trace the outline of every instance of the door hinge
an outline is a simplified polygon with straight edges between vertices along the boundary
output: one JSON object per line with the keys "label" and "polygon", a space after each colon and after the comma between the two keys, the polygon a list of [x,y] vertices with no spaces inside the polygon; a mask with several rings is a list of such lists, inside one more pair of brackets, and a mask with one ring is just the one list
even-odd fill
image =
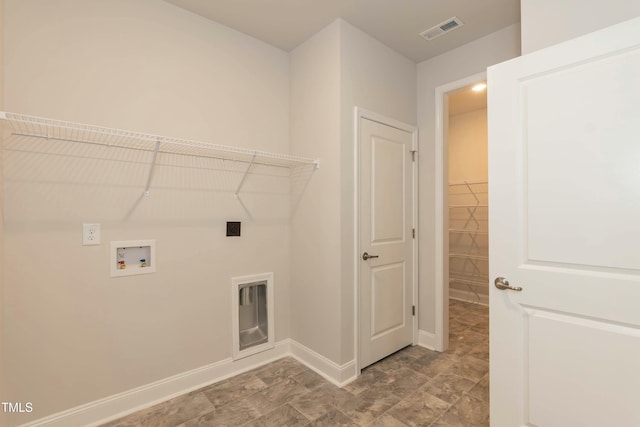
{"label": "door hinge", "polygon": [[413,305],[412,308],[412,315],[415,316],[415,305]]}
{"label": "door hinge", "polygon": [[415,236],[416,232],[415,234],[415,228],[413,228],[412,231],[412,236],[415,240]]}
{"label": "door hinge", "polygon": [[412,160],[413,161],[415,162],[415,156],[417,152],[416,150],[411,150]]}

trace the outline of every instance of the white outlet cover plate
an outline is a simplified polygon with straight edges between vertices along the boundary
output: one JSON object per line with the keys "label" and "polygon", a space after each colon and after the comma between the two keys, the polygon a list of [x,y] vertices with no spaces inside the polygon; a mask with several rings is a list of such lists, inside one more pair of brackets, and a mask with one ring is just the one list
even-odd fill
{"label": "white outlet cover plate", "polygon": [[96,223],[83,223],[83,245],[99,245],[101,238],[100,228],[100,224]]}

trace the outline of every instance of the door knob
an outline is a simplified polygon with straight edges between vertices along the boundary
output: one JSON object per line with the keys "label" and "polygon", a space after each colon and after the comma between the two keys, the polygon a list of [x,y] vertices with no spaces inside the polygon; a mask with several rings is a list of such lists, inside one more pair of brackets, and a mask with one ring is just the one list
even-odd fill
{"label": "door knob", "polygon": [[373,258],[379,258],[379,256],[377,255],[370,255],[366,252],[364,252],[362,256],[362,259],[366,261],[367,260]]}
{"label": "door knob", "polygon": [[506,290],[521,291],[524,289],[521,287],[514,287],[510,286],[509,281],[503,277],[497,277],[494,282],[494,283],[496,287],[497,288],[501,290]]}

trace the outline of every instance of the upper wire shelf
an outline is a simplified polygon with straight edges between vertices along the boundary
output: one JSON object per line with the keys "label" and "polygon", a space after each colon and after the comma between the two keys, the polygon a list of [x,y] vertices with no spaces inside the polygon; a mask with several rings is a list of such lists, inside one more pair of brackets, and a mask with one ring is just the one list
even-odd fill
{"label": "upper wire shelf", "polygon": [[211,158],[245,163],[249,164],[233,196],[237,197],[253,165],[262,165],[289,168],[308,165],[314,165],[317,170],[320,159],[316,159],[215,144],[136,132],[44,118],[8,112],[0,112],[0,119],[11,131],[13,135],[43,138],[50,140],[60,140],[153,152],[153,155],[144,192],[148,197],[158,153],[162,153]]}
{"label": "upper wire shelf", "polygon": [[457,205],[449,205],[449,208],[453,209],[456,208],[469,208],[484,207],[488,207],[488,205],[486,204],[461,204]]}
{"label": "upper wire shelf", "polygon": [[247,163],[290,168],[305,165],[312,165],[319,168],[319,160],[310,158],[289,155],[195,141],[90,125],[38,117],[8,112],[0,112],[0,120],[9,127],[13,135],[18,135],[36,137],[119,147],[146,151],[214,158]]}
{"label": "upper wire shelf", "polygon": [[454,182],[449,182],[448,186],[458,186],[477,185],[488,184],[488,180],[464,180],[466,181]]}

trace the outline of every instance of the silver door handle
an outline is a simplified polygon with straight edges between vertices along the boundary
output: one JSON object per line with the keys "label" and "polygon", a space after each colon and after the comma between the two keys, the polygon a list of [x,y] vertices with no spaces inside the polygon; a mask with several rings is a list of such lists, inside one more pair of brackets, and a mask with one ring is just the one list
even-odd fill
{"label": "silver door handle", "polygon": [[364,252],[362,256],[362,259],[366,261],[366,260],[374,258],[379,258],[379,256],[377,255],[370,255],[366,252]]}
{"label": "silver door handle", "polygon": [[524,289],[521,287],[514,287],[510,286],[509,281],[503,277],[497,277],[494,282],[494,283],[496,287],[497,288],[501,290],[506,290],[521,291]]}

